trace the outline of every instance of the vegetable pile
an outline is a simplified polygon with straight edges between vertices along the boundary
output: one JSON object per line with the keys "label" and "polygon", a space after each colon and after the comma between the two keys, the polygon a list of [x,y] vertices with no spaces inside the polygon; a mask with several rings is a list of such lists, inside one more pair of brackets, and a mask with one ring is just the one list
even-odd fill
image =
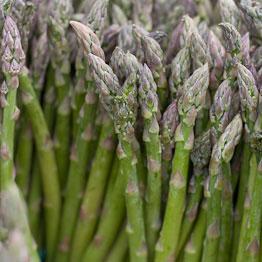
{"label": "vegetable pile", "polygon": [[42,261],[67,262],[83,261],[90,262],[152,261],[159,262],[175,261],[230,262],[262,261],[262,35],[262,6],[260,1],[242,0],[131,0],[2,0],[1,5],[0,26],[1,30],[0,115],[0,260],[6,262]]}

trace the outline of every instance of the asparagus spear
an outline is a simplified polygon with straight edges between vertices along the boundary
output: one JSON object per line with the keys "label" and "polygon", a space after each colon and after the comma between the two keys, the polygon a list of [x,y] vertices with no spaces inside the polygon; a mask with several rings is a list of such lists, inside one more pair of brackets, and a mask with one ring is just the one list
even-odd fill
{"label": "asparagus spear", "polygon": [[190,75],[190,71],[191,63],[189,48],[186,46],[180,50],[172,61],[171,68],[171,75],[169,81],[171,94],[172,94],[173,99],[177,98],[177,99],[182,95],[183,91],[183,85]]}
{"label": "asparagus spear", "polygon": [[175,99],[167,108],[163,115],[161,122],[161,129],[160,131],[161,135],[162,159],[162,199],[164,203],[164,205],[163,209],[165,208],[165,204],[166,204],[169,187],[169,182],[172,163],[173,152],[175,141],[174,141],[176,129],[179,123],[179,117],[177,105],[177,101]]}
{"label": "asparagus spear", "polygon": [[99,210],[103,198],[105,186],[113,157],[113,154],[115,146],[115,139],[113,129],[113,123],[106,114],[103,120],[102,128],[99,139],[98,146],[94,160],[93,160],[87,184],[81,205],[79,217],[75,228],[72,242],[71,255],[70,257],[71,261],[77,261],[81,258],[83,253],[85,249],[88,245],[91,240],[95,230],[95,226],[99,216]]}
{"label": "asparagus spear", "polygon": [[154,257],[154,250],[160,227],[160,216],[161,194],[161,150],[159,134],[159,126],[157,120],[158,106],[157,87],[152,74],[146,63],[140,73],[139,103],[141,107],[142,115],[144,119],[144,128],[143,139],[146,145],[147,161],[147,171],[148,169],[147,178],[146,194],[145,213],[146,234],[149,254],[148,255],[151,261]]}
{"label": "asparagus spear", "polygon": [[163,64],[163,52],[158,42],[151,37],[144,34],[141,37],[141,42],[144,54],[145,62],[148,66],[152,72],[155,81],[157,85],[157,92],[159,97],[160,105],[159,105],[161,110],[164,110],[166,106],[168,98],[168,93],[167,82],[165,72],[165,68]]}
{"label": "asparagus spear", "polygon": [[197,218],[197,220],[193,229],[190,235],[190,238],[185,246],[182,260],[186,262],[190,261],[191,262],[197,262],[201,260],[202,251],[203,247],[203,243],[205,238],[206,225],[207,215],[207,204],[205,199],[204,201],[201,205],[201,209]]}
{"label": "asparagus spear", "polygon": [[[251,137],[254,130],[255,123],[257,116],[258,99],[259,95],[255,83],[255,81],[250,71],[243,65],[239,64],[238,67],[238,81],[240,93],[241,101],[242,114],[245,125],[245,130],[247,134],[248,141],[250,141],[250,135]],[[256,172],[252,170],[255,168],[256,170],[256,164],[251,160],[255,158],[251,156],[250,147],[249,147],[249,153],[250,159],[246,160],[248,165],[250,164],[249,178],[248,176],[245,182],[248,183],[248,188],[246,185],[244,189],[245,190],[238,192],[244,194],[240,197],[243,199],[242,205],[244,206],[241,208],[242,212],[242,220],[238,221],[242,224],[238,232],[239,240],[238,249],[234,249],[237,253],[237,259],[241,259],[245,248],[244,244],[245,234],[245,228],[247,221],[248,215],[250,211],[250,205],[244,204],[244,199],[249,200],[252,198],[253,186],[253,182],[256,176]],[[237,242],[237,237],[233,240]],[[235,243],[234,241],[234,245],[238,245]]]}
{"label": "asparagus spear", "polygon": [[[193,146],[194,137],[193,130],[197,114],[202,108],[208,85],[208,65],[206,64],[194,72],[192,76],[186,81],[185,86],[186,91],[179,100],[178,106],[180,117],[180,124],[176,131],[176,151],[172,163],[172,173],[170,181],[170,186],[166,210],[159,240],[156,249],[156,261],[165,261],[174,258],[177,254],[174,253],[178,243],[180,228],[181,230],[182,219],[185,203],[186,188],[188,172],[189,156]],[[174,219],[176,219],[176,223],[172,223]]]}
{"label": "asparagus spear", "polygon": [[193,163],[194,168],[192,177],[190,181],[189,190],[190,196],[189,194],[183,221],[181,229],[180,238],[179,244],[177,248],[177,253],[179,254],[188,239],[199,211],[199,208],[203,194],[203,185],[206,178],[206,166],[208,165],[211,153],[210,130],[208,130],[200,136],[196,138],[193,149],[191,155],[191,159]]}
{"label": "asparagus spear", "polygon": [[209,169],[210,178],[209,181],[208,207],[207,218],[207,225],[206,238],[204,247],[202,261],[216,261],[218,257],[219,242],[221,235],[221,191],[223,187],[222,183],[224,174],[223,173],[223,165],[229,163],[233,155],[235,147],[239,142],[242,130],[242,121],[239,113],[229,124],[213,148],[212,153]]}
{"label": "asparagus spear", "polygon": [[56,101],[57,105],[56,114],[56,120],[54,130],[55,151],[60,183],[61,188],[64,189],[69,160],[70,118],[70,98],[69,94],[70,86],[70,66],[69,59],[70,51],[66,36],[67,29],[71,12],[71,4],[69,0],[65,1],[58,0],[54,2],[54,11],[49,18],[48,31],[50,43],[51,59],[51,64],[54,71],[54,82],[56,94]]}
{"label": "asparagus spear", "polygon": [[115,242],[113,246],[110,251],[106,260],[108,262],[120,262],[125,260],[125,257],[127,253],[128,247],[128,242],[126,230],[126,227],[124,226],[119,233]]}
{"label": "asparagus spear", "polygon": [[[2,47],[3,52],[2,57],[2,70],[5,77],[7,93],[5,103],[3,104],[2,127],[0,141],[0,196],[1,202],[0,211],[1,225],[9,231],[14,230],[21,237],[25,247],[26,259],[31,257],[33,261],[39,261],[36,250],[36,246],[33,239],[29,228],[24,200],[18,188],[13,179],[14,169],[14,142],[15,122],[17,119],[19,112],[16,103],[17,89],[19,85],[19,76],[24,65],[25,59],[25,55],[22,48],[20,35],[17,26],[11,17],[7,15],[5,19],[3,30]],[[11,239],[10,240],[10,245],[14,244]],[[20,217],[18,217],[16,212],[19,212]]]}
{"label": "asparagus spear", "polygon": [[[88,86],[86,92],[85,101],[79,113],[79,127],[72,147],[66,188],[65,197],[62,210],[62,216],[59,237],[59,248],[57,256],[57,260],[63,261],[67,259],[69,250],[70,250],[74,227],[77,220],[77,216],[81,201],[85,178],[86,164],[91,148],[91,141],[93,134],[93,127],[95,119],[95,114],[97,101],[97,97],[95,94],[95,87],[92,81]],[[73,21],[69,22],[72,26],[85,53],[93,52],[104,57],[98,38],[91,29],[78,22]]]}
{"label": "asparagus spear", "polygon": [[[88,56],[94,80],[95,80],[99,89],[100,98],[105,108],[114,119],[116,133],[118,134],[119,142],[120,174],[117,178],[113,191],[108,202],[108,206],[104,208],[103,214],[105,217],[100,223],[96,235],[87,250],[84,257],[84,261],[95,260],[99,260],[103,259],[115,236],[120,223],[123,217],[124,211],[124,191],[126,187],[126,199],[128,223],[128,230],[131,259],[135,261],[143,261],[146,259],[144,230],[142,204],[138,187],[135,156],[132,147],[132,141],[135,139],[134,134],[134,125],[136,118],[136,113],[137,103],[135,99],[136,90],[135,86],[136,80],[136,75],[132,72],[120,89],[118,78],[113,73],[111,68],[104,63],[99,57],[89,54]],[[106,77],[101,77],[106,72]],[[96,244],[99,239],[99,245]]]}

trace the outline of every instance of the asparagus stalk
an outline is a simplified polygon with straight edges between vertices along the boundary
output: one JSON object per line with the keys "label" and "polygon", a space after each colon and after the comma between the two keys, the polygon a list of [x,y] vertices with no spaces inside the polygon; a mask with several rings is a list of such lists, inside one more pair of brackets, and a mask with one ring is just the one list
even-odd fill
{"label": "asparagus stalk", "polygon": [[202,260],[205,261],[216,261],[218,257],[219,242],[221,235],[221,191],[223,187],[222,183],[224,174],[223,175],[222,165],[229,163],[233,155],[235,147],[239,142],[242,130],[242,121],[239,113],[229,124],[213,148],[212,153],[209,169],[210,176],[209,183],[208,207],[207,220],[207,226],[206,237]]}
{"label": "asparagus stalk", "polygon": [[55,245],[56,247],[57,236],[60,214],[61,203],[57,169],[54,153],[50,136],[47,125],[45,121],[44,116],[35,93],[26,69],[25,69],[19,77],[21,88],[23,102],[29,119],[31,123],[36,145],[42,179],[44,196],[44,203],[46,223],[47,226],[46,231],[46,235],[48,256],[48,260],[51,260],[54,253]]}
{"label": "asparagus stalk", "polygon": [[180,236],[180,240],[177,249],[177,253],[179,254],[188,239],[192,229],[195,221],[197,217],[199,208],[203,194],[203,185],[206,178],[206,171],[205,169],[209,162],[211,152],[210,133],[210,129],[200,136],[196,138],[193,149],[191,154],[191,158],[194,167],[193,172],[194,172],[189,185],[189,195],[187,203],[183,221]]}
{"label": "asparagus stalk", "polygon": [[179,116],[177,106],[177,102],[175,99],[167,108],[163,115],[161,122],[161,137],[162,155],[162,199],[164,203],[164,209],[167,199],[167,198],[169,187],[169,182],[172,163],[172,159],[174,146],[175,142],[174,140],[175,134],[176,129],[179,123]]}
{"label": "asparagus stalk", "polygon": [[[24,65],[25,59],[25,55],[22,48],[20,35],[17,26],[11,17],[7,15],[4,22],[2,45],[3,54],[2,55],[2,70],[5,77],[7,93],[5,103],[3,104],[2,127],[0,141],[0,196],[1,202],[0,211],[1,225],[10,231],[14,230],[19,236],[24,243],[24,248],[26,255],[26,259],[30,258],[34,261],[39,261],[36,250],[36,246],[33,239],[29,228],[24,200],[18,188],[13,179],[14,167],[14,142],[15,122],[17,119],[19,111],[16,106],[17,89],[19,85],[19,76]],[[10,238],[10,245],[15,244]],[[19,219],[16,212],[20,215]]]}
{"label": "asparagus stalk", "polygon": [[192,231],[190,235],[190,237],[184,249],[183,257],[182,260],[186,262],[197,262],[201,260],[201,257],[203,248],[203,244],[205,237],[206,228],[207,212],[207,204],[205,199],[204,201],[201,205],[201,209],[197,218],[196,222]]}
{"label": "asparagus stalk", "polygon": [[54,130],[54,142],[56,158],[59,176],[60,185],[63,190],[66,180],[66,176],[68,168],[69,159],[70,119],[70,98],[69,94],[70,86],[70,79],[69,46],[66,37],[66,30],[69,24],[69,18],[71,11],[71,5],[70,1],[62,1],[58,0],[54,2],[54,11],[50,17],[48,30],[51,50],[51,64],[54,71],[54,82],[56,94],[56,101],[57,105],[56,114],[56,120]]}
{"label": "asparagus stalk", "polygon": [[79,217],[74,232],[71,251],[71,261],[78,261],[82,256],[85,249],[88,245],[91,240],[95,230],[96,223],[99,217],[99,210],[103,198],[105,186],[109,172],[113,157],[114,148],[115,142],[113,130],[113,124],[111,120],[105,115],[96,152],[89,175],[89,177],[81,205]]}
{"label": "asparagus stalk", "polygon": [[[179,100],[178,106],[180,117],[180,124],[176,131],[176,151],[172,163],[172,173],[170,181],[167,205],[162,228],[160,233],[160,237],[156,249],[156,261],[164,261],[176,257],[175,250],[177,246],[182,222],[182,218],[185,205],[186,186],[187,182],[189,159],[190,153],[192,149],[194,140],[193,129],[197,114],[202,107],[208,85],[208,67],[207,64],[194,72],[192,76],[186,81],[185,86],[186,91]],[[176,223],[172,223],[174,219],[176,219]]]}
{"label": "asparagus stalk", "polygon": [[159,126],[157,120],[158,106],[157,87],[150,70],[146,64],[145,64],[140,74],[141,75],[139,93],[139,100],[144,121],[144,128],[143,139],[146,145],[147,161],[147,181],[146,192],[145,215],[146,234],[148,247],[149,257],[151,261],[154,257],[154,250],[160,227],[160,217],[161,195],[161,150],[159,134]]}
{"label": "asparagus stalk", "polygon": [[[259,95],[256,86],[255,81],[250,71],[243,65],[239,64],[238,67],[238,81],[240,93],[241,101],[242,115],[245,122],[245,129],[247,136],[249,142],[251,137],[254,130],[255,123],[257,116],[258,99]],[[241,225],[240,232],[238,231],[239,240],[238,249],[234,249],[237,253],[237,259],[242,259],[243,254],[245,246],[244,242],[245,236],[245,227],[247,223],[248,215],[250,211],[250,205],[244,204],[244,211],[242,206],[242,221],[240,220]],[[251,164],[247,170],[249,170],[249,177],[245,180],[248,181],[248,191],[245,186],[245,190],[239,193],[245,194],[242,196],[242,200],[245,197],[245,201],[252,198],[253,187],[254,183],[253,182],[256,176],[256,172],[254,171],[254,167],[256,170],[256,164],[253,163],[254,156],[252,157],[249,146],[248,150],[250,158],[247,160],[246,159],[248,165]],[[233,240],[237,242],[237,237]],[[234,246],[236,244],[234,241]],[[250,141],[249,144],[250,147]],[[248,161],[250,159],[250,162]]]}
{"label": "asparagus stalk", "polygon": [[[84,261],[103,259],[118,229],[124,213],[124,191],[126,187],[126,199],[128,222],[129,243],[131,251],[131,259],[135,261],[144,261],[146,258],[146,253],[144,250],[145,240],[143,218],[142,203],[138,187],[135,156],[132,147],[132,142],[134,139],[134,125],[136,118],[136,110],[137,104],[135,98],[136,91],[135,87],[136,79],[136,75],[132,72],[120,89],[118,78],[113,73],[111,68],[105,64],[103,60],[96,56],[89,54],[88,56],[94,80],[95,80],[100,91],[100,97],[105,108],[114,119],[115,127],[120,143],[119,147],[120,169],[120,175],[117,179],[107,207],[104,207],[104,212],[105,218],[100,222],[97,233],[88,248],[84,256]],[[99,77],[106,71],[106,78]],[[106,82],[100,82],[102,78]],[[99,245],[96,244],[99,238]]]}
{"label": "asparagus stalk", "polygon": [[128,247],[128,242],[126,230],[126,227],[123,227],[120,232],[113,246],[110,251],[106,260],[108,262],[120,262],[125,260],[125,257],[127,253]]}
{"label": "asparagus stalk", "polygon": [[[93,134],[93,128],[95,120],[95,114],[97,101],[97,97],[95,94],[95,87],[93,82],[90,82],[86,91],[85,101],[79,113],[79,125],[71,153],[67,183],[65,194],[65,199],[63,204],[61,224],[59,236],[59,248],[57,256],[57,259],[63,261],[67,259],[69,250],[70,250],[73,233],[83,193],[84,187],[86,164],[91,148],[91,141]],[[98,38],[96,36],[91,29],[78,22],[71,21],[70,23],[72,26],[82,46],[85,53],[92,52],[103,55]]]}

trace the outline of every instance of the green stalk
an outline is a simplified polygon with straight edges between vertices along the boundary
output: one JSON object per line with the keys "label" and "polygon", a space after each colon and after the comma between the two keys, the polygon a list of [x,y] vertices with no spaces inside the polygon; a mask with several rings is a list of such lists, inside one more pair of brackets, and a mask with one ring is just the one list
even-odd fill
{"label": "green stalk", "polygon": [[31,123],[34,136],[36,143],[37,152],[39,157],[39,162],[42,178],[44,198],[44,202],[46,221],[46,234],[48,257],[49,261],[52,258],[56,244],[60,213],[61,203],[57,169],[54,153],[52,148],[50,135],[45,121],[44,116],[30,80],[27,74],[27,72],[23,72],[19,77],[20,81],[23,100],[28,117]]}
{"label": "green stalk", "polygon": [[[254,207],[253,201],[257,202],[257,194],[256,190],[258,190],[256,183],[260,183],[260,179],[261,174],[257,170],[258,164],[256,155],[252,154],[250,162],[250,172],[248,182],[248,189],[246,193],[245,203],[244,206],[242,222],[240,231],[239,240],[238,251],[236,261],[246,261],[247,257],[247,253],[250,251],[252,257],[252,253],[256,256],[257,251],[253,252],[252,245],[248,251],[248,245],[250,244],[252,233],[254,238],[259,231],[258,216],[262,215],[261,214],[261,210],[256,206]],[[255,219],[254,221],[255,225],[251,225],[251,223],[249,223],[250,219]],[[254,241],[254,248],[256,248],[256,244]],[[256,261],[256,257],[253,258],[255,259],[250,261]],[[250,230],[252,232],[247,232]],[[256,240],[259,241],[259,238]],[[253,207],[253,212],[252,210]],[[261,219],[260,222],[261,224]]]}
{"label": "green stalk", "polygon": [[194,167],[193,172],[194,172],[189,184],[189,194],[184,216],[182,227],[180,235],[180,240],[176,251],[177,255],[181,251],[187,240],[190,235],[192,229],[199,211],[199,208],[203,194],[203,187],[207,172],[206,168],[209,163],[211,152],[210,130],[206,131],[208,132],[204,132],[198,137],[195,140],[193,149],[191,153],[191,160]]}
{"label": "green stalk", "polygon": [[202,252],[204,239],[205,239],[206,226],[207,214],[207,207],[205,199],[203,204],[202,202],[202,206],[198,217],[195,225],[192,232],[191,233],[190,238],[184,250],[183,259],[183,261],[188,262],[199,262],[201,259]]}
{"label": "green stalk", "polygon": [[178,246],[176,250],[177,254],[179,254],[183,248],[187,241],[195,222],[196,218],[197,218],[198,210],[201,200],[203,193],[203,180],[204,174],[197,174],[196,176],[195,174],[195,179],[192,191],[189,197],[188,202],[186,208],[186,210],[182,224],[180,235],[180,238]]}
{"label": "green stalk", "polygon": [[143,70],[141,70],[141,76],[139,92],[139,101],[141,105],[142,113],[144,120],[144,129],[143,138],[146,147],[147,165],[147,179],[145,201],[145,216],[146,234],[148,249],[149,260],[153,260],[155,246],[158,236],[160,225],[161,190],[161,149],[159,133],[159,126],[157,120],[158,105],[157,94],[157,88],[152,73],[148,67],[145,64]]}
{"label": "green stalk", "polygon": [[16,167],[16,182],[20,189],[24,197],[26,198],[29,192],[29,179],[31,168],[32,153],[33,149],[32,136],[31,128],[28,124],[27,120],[25,116],[22,116],[25,118],[22,124],[18,139],[18,143],[16,151],[15,159]]}
{"label": "green stalk", "polygon": [[46,81],[44,93],[44,101],[43,110],[50,135],[53,131],[53,130],[55,119],[55,112],[54,107],[55,99],[54,78],[54,71],[50,63],[47,69],[47,72]]}
{"label": "green stalk", "polygon": [[250,164],[250,160],[252,153],[251,153],[249,144],[246,142],[244,142],[241,159],[240,179],[239,180],[238,191],[236,205],[234,212],[234,223],[233,228],[234,226],[232,254],[233,259],[237,259],[236,258],[238,252],[239,242],[240,233],[244,210],[244,205],[245,199],[247,192],[247,188],[250,172],[249,168]]}
{"label": "green stalk", "polygon": [[127,231],[130,253],[130,260],[135,262],[136,261],[147,261],[147,255],[146,244],[144,223],[143,216],[143,206],[139,189],[138,185],[138,181],[136,168],[136,164],[133,158],[133,151],[132,146],[128,143],[122,141],[122,147],[126,156],[120,160],[120,175],[127,174],[128,178],[127,186],[125,194],[126,202],[127,214],[128,222],[127,227]]}
{"label": "green stalk", "polygon": [[97,100],[97,98],[94,92],[94,86],[92,83],[87,91],[85,101],[79,115],[79,119],[80,125],[77,131],[77,135],[74,144],[72,148],[71,157],[69,168],[69,172],[62,211],[62,215],[60,223],[59,242],[59,249],[56,257],[57,261],[63,261],[67,260],[68,254],[71,244],[74,229],[77,218],[85,184],[85,178],[86,166],[92,141],[93,131],[95,119]]}
{"label": "green stalk", "polygon": [[[207,64],[196,70],[190,78],[185,82],[185,92],[181,97],[178,105],[181,122],[176,131],[176,148],[174,157],[172,163],[172,172],[170,180],[168,200],[162,228],[160,233],[160,237],[156,247],[156,262],[171,260],[176,257],[175,250],[178,244],[186,198],[186,187],[188,178],[188,174],[190,153],[192,149],[194,140],[193,129],[197,114],[201,110],[208,85],[208,69]],[[191,116],[191,112],[195,112]]]}
{"label": "green stalk", "polygon": [[233,228],[233,198],[232,181],[231,168],[230,163],[228,163],[222,162],[223,182],[222,194],[221,203],[221,234],[219,246],[218,261],[221,262],[226,261],[224,262],[229,262],[231,258],[230,255],[232,242]]}
{"label": "green stalk", "polygon": [[[223,167],[224,163],[228,164],[230,168],[229,163],[233,155],[236,146],[239,142],[242,130],[242,121],[239,113],[229,124],[214,146],[212,151],[212,155],[209,167],[209,190],[208,201],[207,224],[207,228],[205,244],[203,252],[203,256],[202,261],[217,261],[218,258],[219,246],[221,235],[221,220],[224,222],[221,218],[222,214],[221,204],[222,196],[222,191],[224,188],[223,182],[224,178],[228,179],[224,171]],[[231,201],[226,205],[229,205],[230,210]],[[227,226],[227,221],[223,224]],[[229,172],[227,168],[227,174]]]}
{"label": "green stalk", "polygon": [[28,207],[28,212],[30,228],[34,237],[37,241],[38,245],[39,244],[40,224],[41,207],[42,199],[42,194],[41,179],[38,161],[36,156],[34,159],[32,173],[31,184],[30,186],[31,190],[30,190],[27,203]]}
{"label": "green stalk", "polygon": [[126,231],[126,227],[123,227],[120,232],[118,236],[106,259],[106,262],[120,262],[125,261],[125,259],[128,249],[128,240]]}
{"label": "green stalk", "polygon": [[122,222],[124,218],[125,210],[125,206],[124,191],[127,183],[127,179],[126,174],[118,173],[117,178],[115,182],[114,187],[111,193],[108,193],[109,198],[105,203],[103,209],[97,231],[92,241],[85,252],[83,261],[103,261],[109,249],[113,242]]}
{"label": "green stalk", "polygon": [[[26,214],[26,208],[24,200],[17,186],[14,181],[13,175],[14,169],[14,151],[15,129],[15,122],[18,116],[18,110],[16,106],[17,89],[20,84],[18,77],[24,65],[25,59],[25,55],[22,48],[20,35],[17,26],[10,16],[5,17],[3,32],[2,43],[2,69],[5,79],[2,88],[7,91],[6,98],[4,98],[2,118],[0,144],[0,185],[1,201],[0,210],[1,226],[9,231],[14,230],[25,243],[24,251],[33,262],[37,262],[39,260],[36,250],[36,246],[30,231],[28,221]],[[12,245],[12,241],[10,240],[10,245]]]}
{"label": "green stalk", "polygon": [[57,83],[56,79],[55,82],[56,98],[57,108],[56,117],[54,131],[54,146],[59,177],[60,185],[62,189],[64,189],[66,182],[69,163],[69,157],[70,135],[70,98],[69,94],[70,88],[70,73],[63,75],[63,83]]}
{"label": "green stalk", "polygon": [[78,218],[72,242],[70,261],[79,261],[81,258],[85,249],[88,245],[91,240],[95,230],[95,227],[99,217],[99,209],[101,205],[103,198],[108,175],[112,163],[115,142],[113,130],[114,127],[112,121],[105,116],[101,132],[95,157],[93,161],[87,184],[81,205],[79,218]]}
{"label": "green stalk", "polygon": [[[156,247],[156,261],[165,261],[174,257],[174,250],[178,243],[180,230],[181,227],[186,194],[186,184],[188,172],[189,164],[190,150],[185,149],[185,142],[182,141],[176,143],[176,149],[174,157],[172,161],[172,172],[170,180],[168,200],[162,228],[159,241]],[[192,127],[183,126],[182,130],[186,142],[188,140],[193,130]],[[176,223],[173,223],[175,219]]]}

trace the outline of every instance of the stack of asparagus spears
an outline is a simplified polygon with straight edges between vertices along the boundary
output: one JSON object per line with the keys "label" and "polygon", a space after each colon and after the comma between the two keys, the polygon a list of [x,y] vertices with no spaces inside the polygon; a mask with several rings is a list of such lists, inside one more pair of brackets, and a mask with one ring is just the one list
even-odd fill
{"label": "stack of asparagus spears", "polygon": [[262,261],[262,7],[261,2],[248,0],[131,0],[18,0],[3,0],[1,4],[0,24],[2,35],[1,41],[0,102],[0,261],[8,262],[41,261],[54,262],[78,261],[95,262],[148,261],[152,262],[183,261],[223,262]]}

